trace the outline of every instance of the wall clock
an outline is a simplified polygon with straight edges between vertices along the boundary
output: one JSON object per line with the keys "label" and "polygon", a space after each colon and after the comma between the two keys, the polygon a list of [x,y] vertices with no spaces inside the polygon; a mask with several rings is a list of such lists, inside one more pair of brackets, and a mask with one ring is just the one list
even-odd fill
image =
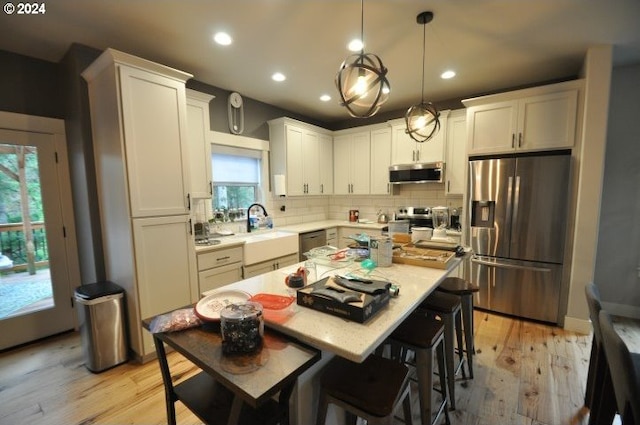
{"label": "wall clock", "polygon": [[236,92],[231,92],[228,98],[228,113],[229,127],[230,131],[234,134],[241,134],[244,129],[244,122],[243,101],[242,96]]}

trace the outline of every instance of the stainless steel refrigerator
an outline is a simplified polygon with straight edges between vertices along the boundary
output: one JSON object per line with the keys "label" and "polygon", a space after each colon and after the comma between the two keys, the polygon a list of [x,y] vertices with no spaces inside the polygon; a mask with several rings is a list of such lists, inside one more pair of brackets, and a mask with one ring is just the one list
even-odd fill
{"label": "stainless steel refrigerator", "polygon": [[481,287],[474,304],[480,308],[536,320],[558,323],[568,203],[571,156],[565,152],[556,154],[473,160],[469,162],[469,183],[470,239],[474,254],[471,260],[471,279]]}

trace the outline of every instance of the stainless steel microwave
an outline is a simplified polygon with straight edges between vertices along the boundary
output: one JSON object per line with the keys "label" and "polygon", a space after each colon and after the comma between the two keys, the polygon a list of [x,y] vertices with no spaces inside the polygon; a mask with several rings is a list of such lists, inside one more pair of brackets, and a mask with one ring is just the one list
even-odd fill
{"label": "stainless steel microwave", "polygon": [[439,183],[443,182],[444,176],[444,162],[437,162],[435,163],[419,163],[396,165],[389,166],[389,182],[392,184],[417,183]]}

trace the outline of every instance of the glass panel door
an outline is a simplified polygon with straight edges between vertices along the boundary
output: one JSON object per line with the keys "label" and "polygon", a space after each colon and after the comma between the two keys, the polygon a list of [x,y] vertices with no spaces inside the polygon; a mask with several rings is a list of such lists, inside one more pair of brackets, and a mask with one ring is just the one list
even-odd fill
{"label": "glass panel door", "polygon": [[0,349],[6,348],[73,328],[73,313],[64,242],[64,226],[62,220],[54,141],[51,135],[22,131],[0,130]]}

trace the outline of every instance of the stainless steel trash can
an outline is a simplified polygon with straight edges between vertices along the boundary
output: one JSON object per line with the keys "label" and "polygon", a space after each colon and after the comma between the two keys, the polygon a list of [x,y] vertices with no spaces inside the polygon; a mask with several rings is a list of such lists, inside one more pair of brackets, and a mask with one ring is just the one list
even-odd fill
{"label": "stainless steel trash can", "polygon": [[124,289],[112,282],[105,281],[79,286],[75,291],[75,299],[77,307],[85,365],[91,372],[100,372],[127,361],[127,349],[125,323]]}

